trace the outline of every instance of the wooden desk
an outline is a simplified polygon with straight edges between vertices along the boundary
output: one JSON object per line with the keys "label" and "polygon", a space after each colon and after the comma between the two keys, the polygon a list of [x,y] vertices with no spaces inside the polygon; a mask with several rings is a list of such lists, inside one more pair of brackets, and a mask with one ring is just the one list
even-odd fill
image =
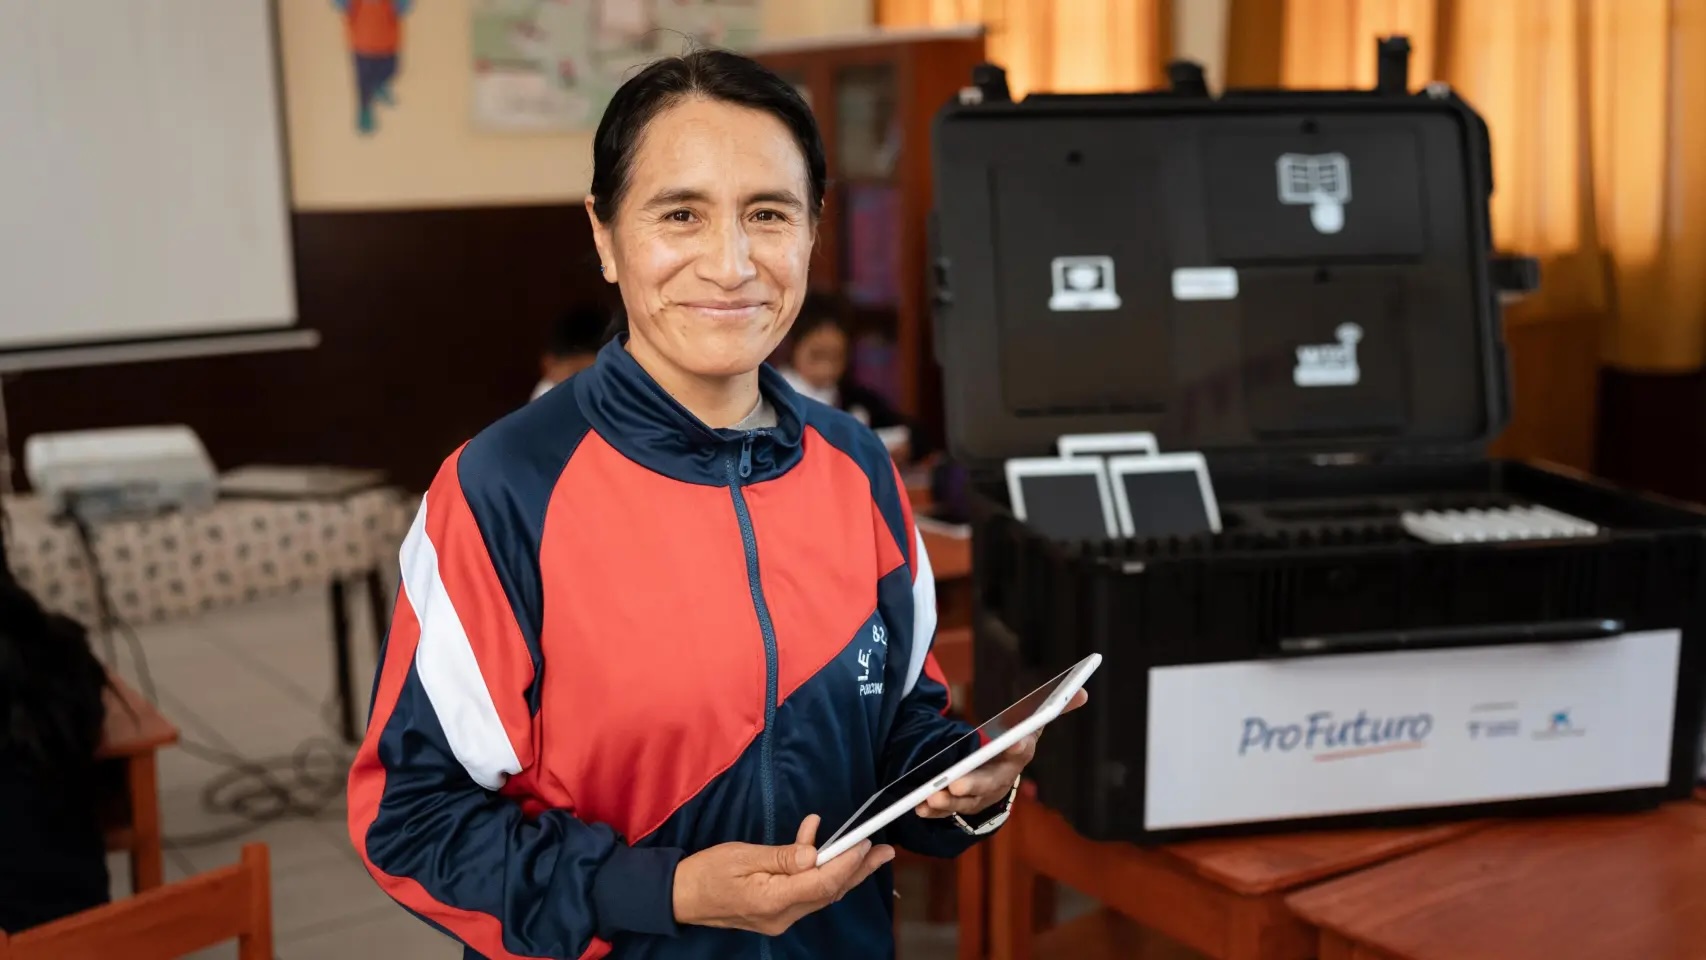
{"label": "wooden desk", "polygon": [[1304,960],[1315,955],[1317,935],[1285,907],[1284,895],[1301,886],[1462,837],[1480,828],[1478,822],[1421,828],[1298,833],[1245,839],[1204,840],[1157,848],[1089,841],[1073,831],[1063,818],[1036,802],[1021,798],[1008,824],[993,836],[988,847],[991,960],[1089,956],[1110,948],[1088,945],[1122,933],[1118,918],[1104,911],[1038,935],[1033,905],[1036,880],[1056,880],[1106,905],[1110,910],[1213,958],[1228,960]]}
{"label": "wooden desk", "polygon": [[920,531],[935,577],[939,581],[969,578],[971,571],[971,542],[969,537],[955,537],[925,529]]}
{"label": "wooden desk", "polygon": [[1462,839],[1295,894],[1286,901],[1300,917],[1320,928],[1320,960],[1605,960],[1611,958],[1694,960],[1706,955],[1706,805],[1683,801],[1646,814],[1505,822]]}
{"label": "wooden desk", "polygon": [[126,800],[107,830],[107,849],[128,851],[131,863],[132,892],[137,893],[163,885],[163,846],[157,776],[156,753],[159,748],[177,742],[180,731],[147,700],[117,676],[108,675],[112,685],[106,692],[106,713],[102,744],[97,757],[123,766]]}
{"label": "wooden desk", "polygon": [[939,623],[941,627],[969,627],[972,621],[971,542],[969,538],[957,538],[926,530],[920,530],[936,582]]}

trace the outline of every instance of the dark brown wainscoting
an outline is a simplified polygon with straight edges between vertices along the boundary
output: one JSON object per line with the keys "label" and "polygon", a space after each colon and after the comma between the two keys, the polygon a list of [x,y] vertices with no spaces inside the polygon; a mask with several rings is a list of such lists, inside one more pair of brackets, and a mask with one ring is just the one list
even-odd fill
{"label": "dark brown wainscoting", "polygon": [[578,298],[606,296],[583,207],[564,205],[295,214],[294,222],[301,323],[322,333],[322,344],[315,350],[30,373],[8,382],[6,398],[15,455],[32,433],[137,424],[186,423],[197,431],[220,468],[255,462],[344,464],[379,467],[412,489],[423,490],[444,457],[479,429],[527,400],[538,375],[538,358],[553,316]]}

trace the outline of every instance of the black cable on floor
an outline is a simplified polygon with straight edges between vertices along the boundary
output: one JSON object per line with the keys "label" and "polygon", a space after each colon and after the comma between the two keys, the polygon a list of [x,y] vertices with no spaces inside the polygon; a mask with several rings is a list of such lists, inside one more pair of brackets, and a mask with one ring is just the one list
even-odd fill
{"label": "black cable on floor", "polygon": [[[181,849],[226,842],[243,837],[268,824],[291,818],[318,820],[343,798],[347,773],[355,755],[353,749],[331,736],[306,737],[291,753],[256,760],[180,736],[177,746],[189,754],[224,768],[202,788],[201,805],[207,813],[238,817],[242,822],[223,828],[164,838],[166,849]],[[140,691],[151,704],[159,705],[158,691],[142,644],[134,629],[117,614],[89,524],[74,509],[69,512],[89,567],[96,594],[98,627],[108,654],[108,663],[118,666],[114,633],[124,636],[137,669]]]}

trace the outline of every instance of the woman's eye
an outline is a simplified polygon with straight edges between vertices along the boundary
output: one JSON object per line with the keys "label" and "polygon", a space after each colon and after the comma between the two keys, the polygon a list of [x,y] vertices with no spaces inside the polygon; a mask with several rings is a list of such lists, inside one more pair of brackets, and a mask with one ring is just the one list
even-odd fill
{"label": "woman's eye", "polygon": [[783,219],[777,211],[765,209],[767,210],[760,210],[754,213],[754,218],[760,222],[779,222]]}
{"label": "woman's eye", "polygon": [[692,212],[687,210],[683,209],[671,212],[667,218],[672,221],[680,223],[692,222]]}

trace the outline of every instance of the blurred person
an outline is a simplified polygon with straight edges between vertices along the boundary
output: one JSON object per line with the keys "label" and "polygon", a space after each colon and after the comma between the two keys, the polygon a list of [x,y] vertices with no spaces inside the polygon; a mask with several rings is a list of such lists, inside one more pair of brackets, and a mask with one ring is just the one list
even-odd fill
{"label": "blurred person", "polygon": [[541,378],[530,399],[537,399],[559,383],[592,365],[599,350],[614,332],[612,315],[596,305],[584,304],[565,311],[554,322],[546,349],[541,358]]}
{"label": "blurred person", "polygon": [[1034,737],[934,795],[879,836],[818,867],[819,826],[843,823],[880,787],[973,730],[948,714],[947,689],[931,655],[936,616],[933,575],[893,461],[869,429],[847,414],[799,396],[765,360],[787,334],[801,307],[826,184],[824,148],[810,109],[788,82],[746,57],[711,49],[651,63],[616,90],[597,129],[588,207],[605,279],[620,288],[627,326],[586,371],[483,431],[445,461],[401,549],[402,592],[381,657],[369,727],[349,774],[349,835],[377,883],[403,906],[466,944],[468,956],[675,960],[893,957],[892,842],[928,856],[955,857],[998,824],[1037,745]]}
{"label": "blurred person", "polygon": [[835,295],[815,291],[806,294],[791,333],[788,357],[780,372],[799,394],[843,411],[874,430],[898,462],[904,464],[934,452],[916,423],[897,410],[882,394],[862,384],[848,374],[851,340],[844,319],[846,309],[844,301]]}
{"label": "blurred person", "polygon": [[96,755],[104,729],[106,672],[89,647],[87,631],[72,619],[46,612],[33,596],[8,575],[0,574],[0,930],[15,933],[108,902],[109,886],[104,833],[99,815],[101,792]]}

